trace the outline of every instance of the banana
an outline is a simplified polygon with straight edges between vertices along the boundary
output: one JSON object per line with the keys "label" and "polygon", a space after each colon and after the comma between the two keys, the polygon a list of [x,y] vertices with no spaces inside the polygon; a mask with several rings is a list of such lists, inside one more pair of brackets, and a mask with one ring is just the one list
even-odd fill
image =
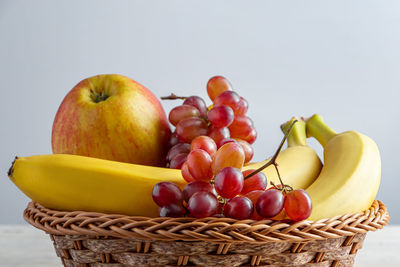
{"label": "banana", "polygon": [[[277,159],[280,173],[284,183],[296,189],[304,189],[311,185],[318,176],[322,167],[321,161],[315,151],[306,144],[306,126],[304,121],[299,120],[294,125],[290,134],[289,134],[287,142],[288,146],[285,150],[281,151]],[[272,165],[263,170],[263,171],[267,177],[268,181],[273,181],[276,185],[280,183],[275,169]],[[254,163],[247,165],[243,168],[244,170],[251,169],[256,169],[262,166],[270,160],[268,159],[262,162]],[[288,127],[295,118],[285,124],[281,127],[284,132],[286,131]]]}
{"label": "banana", "polygon": [[155,184],[162,181],[171,181],[183,188],[186,183],[179,170],[131,164],[88,157],[64,154],[53,154],[16,158],[9,172],[10,179],[29,197],[33,200],[48,208],[73,211],[78,210],[156,217],[158,216],[158,209],[152,198],[152,189]]}
{"label": "banana", "polygon": [[349,131],[338,134],[326,125],[320,115],[315,114],[306,122],[307,134],[317,139],[324,148],[324,165],[319,176],[312,185],[306,189],[312,200],[313,208],[309,220],[317,220],[350,213],[357,213],[368,209],[374,200],[379,188],[381,176],[381,163],[379,151],[375,142],[370,138],[360,133],[353,131]]}

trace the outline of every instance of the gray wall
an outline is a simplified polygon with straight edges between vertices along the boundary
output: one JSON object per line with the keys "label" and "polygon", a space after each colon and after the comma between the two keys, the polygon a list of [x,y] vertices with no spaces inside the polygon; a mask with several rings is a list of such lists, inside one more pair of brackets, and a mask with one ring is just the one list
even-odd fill
{"label": "gray wall", "polygon": [[[50,139],[52,122],[56,111],[65,94],[81,79],[100,73],[118,73],[126,75],[144,84],[158,96],[166,95],[173,91],[181,95],[195,94],[206,97],[205,84],[211,75],[222,74],[231,80],[235,89],[250,101],[250,115],[254,120],[260,136],[255,145],[257,160],[261,160],[272,153],[282,136],[278,126],[293,115],[308,116],[317,112],[323,115],[328,123],[339,132],[354,129],[372,137],[380,147],[382,157],[383,177],[378,197],[388,205],[392,216],[392,223],[400,223],[399,190],[399,113],[400,55],[400,1],[394,1],[243,1],[2,1],[0,3],[0,112],[1,116],[0,161],[0,223],[23,223],[22,212],[29,200],[8,179],[5,173],[15,155],[25,156],[51,153]],[[314,140],[310,144],[321,152],[320,148]],[[167,111],[172,107],[173,103],[164,103]]]}

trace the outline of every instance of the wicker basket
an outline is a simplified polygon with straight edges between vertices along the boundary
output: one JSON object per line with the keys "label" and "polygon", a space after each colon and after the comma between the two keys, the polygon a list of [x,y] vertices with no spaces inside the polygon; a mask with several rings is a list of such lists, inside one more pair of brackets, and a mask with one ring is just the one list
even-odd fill
{"label": "wicker basket", "polygon": [[49,234],[54,243],[56,252],[65,266],[94,266],[99,267],[142,266],[352,266],[357,252],[361,247],[367,231],[374,231],[381,228],[388,223],[389,215],[384,204],[376,200],[368,211],[361,213],[344,215],[313,222],[305,221],[294,223],[267,220],[259,221],[247,220],[239,221],[227,218],[206,218],[202,219],[186,218],[149,218],[76,211],[68,212],[50,210],[36,203],[30,203],[24,213],[24,217],[27,222]]}

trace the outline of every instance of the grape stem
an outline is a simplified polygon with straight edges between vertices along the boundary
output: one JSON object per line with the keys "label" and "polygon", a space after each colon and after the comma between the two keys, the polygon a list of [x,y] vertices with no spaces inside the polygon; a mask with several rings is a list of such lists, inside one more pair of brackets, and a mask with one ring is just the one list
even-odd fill
{"label": "grape stem", "polygon": [[263,170],[269,166],[272,165],[274,165],[276,171],[280,182],[282,186],[282,190],[286,193],[287,193],[286,186],[283,182],[278,169],[278,164],[276,161],[277,158],[284,144],[294,125],[298,120],[294,120],[290,125],[285,134],[278,148],[275,153],[269,161],[259,168],[257,169],[253,172],[245,176],[244,179],[247,179]]}
{"label": "grape stem", "polygon": [[159,97],[163,100],[173,100],[180,99],[184,100],[188,97],[180,96],[178,96],[173,93],[172,92],[169,96]]}

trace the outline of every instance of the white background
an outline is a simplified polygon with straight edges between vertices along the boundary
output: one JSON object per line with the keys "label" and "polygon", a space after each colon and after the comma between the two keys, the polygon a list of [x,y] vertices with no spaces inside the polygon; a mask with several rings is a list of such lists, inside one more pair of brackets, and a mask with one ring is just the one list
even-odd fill
{"label": "white background", "polygon": [[[51,153],[50,139],[52,122],[58,107],[66,93],[79,81],[94,74],[111,73],[124,74],[143,84],[159,96],[167,95],[172,92],[183,95],[199,95],[206,98],[205,85],[209,77],[219,74],[229,77],[236,91],[250,101],[249,113],[255,122],[259,137],[255,145],[257,161],[271,155],[281,138],[279,125],[294,115],[309,116],[317,112],[322,114],[328,124],[337,131],[356,130],[373,138],[380,148],[382,159],[382,182],[378,198],[386,202],[392,217],[392,223],[400,223],[399,188],[399,150],[400,48],[400,1],[394,1],[184,1],[1,1],[0,6],[0,172],[0,223],[23,223],[22,212],[29,200],[8,179],[6,173],[14,157]],[[176,103],[163,103],[167,112]],[[321,153],[319,145],[314,141],[309,142]]]}

